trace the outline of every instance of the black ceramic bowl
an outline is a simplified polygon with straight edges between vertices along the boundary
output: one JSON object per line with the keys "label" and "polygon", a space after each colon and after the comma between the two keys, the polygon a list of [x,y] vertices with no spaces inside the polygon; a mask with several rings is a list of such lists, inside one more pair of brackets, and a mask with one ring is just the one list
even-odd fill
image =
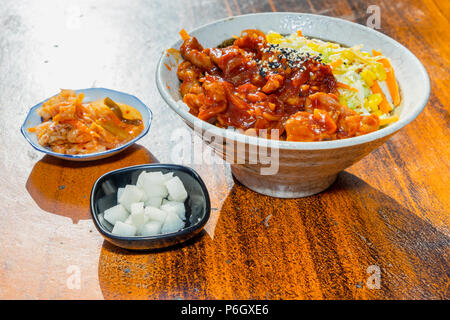
{"label": "black ceramic bowl", "polygon": [[[91,192],[90,207],[93,220],[97,229],[106,240],[117,246],[128,249],[139,250],[159,249],[181,243],[191,238],[200,232],[210,217],[210,200],[208,192],[200,176],[192,169],[184,166],[168,164],[148,164],[129,167],[109,172],[100,177],[95,183]],[[139,175],[142,171],[160,171],[164,173],[173,172],[174,176],[178,176],[183,183],[188,193],[188,197],[185,202],[186,212],[186,223],[184,228],[177,232],[155,236],[142,236],[128,237],[118,236],[111,233],[112,226],[107,224],[103,225],[97,215],[102,213],[107,209],[117,204],[117,189],[128,184],[135,184]]]}

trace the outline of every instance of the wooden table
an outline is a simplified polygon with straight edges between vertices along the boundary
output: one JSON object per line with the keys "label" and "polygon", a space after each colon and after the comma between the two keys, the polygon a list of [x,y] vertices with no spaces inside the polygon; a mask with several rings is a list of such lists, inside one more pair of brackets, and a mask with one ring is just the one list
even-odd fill
{"label": "wooden table", "polygon": [[[0,8],[0,139],[2,146],[0,166],[1,202],[0,235],[0,298],[51,299],[189,299],[448,299],[449,271],[449,125],[448,106],[450,99],[449,81],[450,49],[449,23],[450,7],[446,1],[341,1],[330,6],[328,1],[223,0],[157,1],[42,1],[11,1],[2,1]],[[93,182],[104,172],[127,166],[152,162],[171,162],[171,149],[175,143],[168,140],[173,128],[186,126],[161,98],[154,83],[156,61],[162,51],[176,39],[181,28],[189,29],[227,16],[266,11],[284,11],[307,12],[334,16],[365,24],[370,14],[366,11],[369,5],[378,5],[381,13],[381,31],[405,45],[423,62],[431,77],[432,94],[428,105],[418,118],[377,150],[341,174],[334,186],[321,194],[301,199],[285,200],[271,198],[254,193],[233,180],[228,166],[192,165],[204,179],[211,193],[212,215],[201,237],[182,246],[151,253],[137,253],[117,248],[104,241],[94,227],[89,211],[89,196]],[[84,163],[67,162],[37,153],[21,136],[19,129],[29,108],[62,88],[84,88],[92,86],[112,88],[136,95],[152,108],[154,119],[149,134],[132,148],[107,160]],[[372,281],[378,269],[381,274],[379,290]]]}

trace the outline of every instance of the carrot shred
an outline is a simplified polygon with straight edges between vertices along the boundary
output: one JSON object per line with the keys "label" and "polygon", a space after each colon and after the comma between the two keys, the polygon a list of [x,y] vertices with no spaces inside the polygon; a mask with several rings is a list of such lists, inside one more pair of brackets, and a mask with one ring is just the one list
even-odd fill
{"label": "carrot shred", "polygon": [[387,118],[381,119],[380,120],[380,126],[382,126],[395,122],[399,120],[399,116],[398,115],[394,115],[392,116]]}
{"label": "carrot shred", "polygon": [[297,30],[297,36],[302,37],[303,37],[302,31],[301,30]]}
{"label": "carrot shred", "polygon": [[380,110],[385,114],[391,111],[392,109],[391,105],[390,105],[381,89],[381,88],[376,80],[375,80],[371,88],[372,91],[375,95],[375,93],[379,93],[381,95],[382,99],[381,103],[379,105]]}
{"label": "carrot shred", "polygon": [[187,33],[185,29],[182,29],[179,33],[183,41],[187,40],[191,38],[188,33]]}
{"label": "carrot shred", "polygon": [[336,83],[337,87],[338,87],[350,90],[355,92],[359,92],[358,91],[357,89],[346,84],[341,82],[338,82]]}
{"label": "carrot shred", "polygon": [[330,63],[330,64],[333,69],[338,67],[343,64],[343,60],[339,58],[338,60],[337,58],[337,60]]}
{"label": "carrot shred", "polygon": [[[400,103],[400,97],[399,92],[398,85],[395,78],[394,70],[389,60],[385,58],[383,58],[378,61],[382,63],[386,71],[386,83],[388,87],[394,106],[398,106]],[[375,50],[372,50],[373,57],[374,56],[380,56],[381,54],[382,53]]]}

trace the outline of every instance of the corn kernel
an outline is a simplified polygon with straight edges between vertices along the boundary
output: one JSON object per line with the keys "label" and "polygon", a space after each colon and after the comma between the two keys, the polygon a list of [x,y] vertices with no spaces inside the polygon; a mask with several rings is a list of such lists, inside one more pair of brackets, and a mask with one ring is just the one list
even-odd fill
{"label": "corn kernel", "polygon": [[275,44],[279,44],[282,40],[283,38],[280,34],[276,33],[270,33],[266,36],[267,42]]}
{"label": "corn kernel", "polygon": [[354,54],[353,52],[349,50],[346,50],[342,52],[342,57],[347,59],[349,62],[350,64],[354,59]]}
{"label": "corn kernel", "polygon": [[380,63],[376,62],[378,63],[375,63],[372,69],[373,71],[376,75],[377,79],[381,81],[385,81],[386,79],[386,72],[384,66]]}
{"label": "corn kernel", "polygon": [[348,106],[347,105],[347,99],[342,95],[340,95],[338,99],[339,99],[339,103],[342,105]]}
{"label": "corn kernel", "polygon": [[377,78],[376,74],[369,69],[370,68],[365,68],[361,73],[361,77],[370,88],[374,83],[374,79],[375,81]]}
{"label": "corn kernel", "polygon": [[382,126],[398,121],[399,117],[398,115],[394,115],[388,118],[380,119],[380,126]]}
{"label": "corn kernel", "polygon": [[368,99],[369,101],[374,103],[377,106],[381,103],[382,99],[382,97],[380,93],[377,93],[369,95]]}
{"label": "corn kernel", "polygon": [[309,42],[308,45],[312,50],[317,51],[318,51],[319,47],[319,45],[313,42]]}
{"label": "corn kernel", "polygon": [[364,106],[365,108],[370,110],[374,113],[378,115],[380,115],[382,114],[380,110],[379,109],[378,105],[381,103],[382,99],[381,95],[378,92],[377,94],[373,94],[364,99]]}

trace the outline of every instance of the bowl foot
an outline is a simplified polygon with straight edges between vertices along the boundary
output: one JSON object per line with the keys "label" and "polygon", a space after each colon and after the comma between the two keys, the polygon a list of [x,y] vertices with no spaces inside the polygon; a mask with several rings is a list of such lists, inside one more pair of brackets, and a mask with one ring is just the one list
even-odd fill
{"label": "bowl foot", "polygon": [[258,193],[273,197],[282,198],[298,198],[305,197],[319,193],[330,187],[337,178],[337,174],[326,176],[315,177],[289,176],[279,175],[281,174],[263,176],[247,167],[240,165],[231,165],[231,170],[234,177],[241,183],[248,188]]}

